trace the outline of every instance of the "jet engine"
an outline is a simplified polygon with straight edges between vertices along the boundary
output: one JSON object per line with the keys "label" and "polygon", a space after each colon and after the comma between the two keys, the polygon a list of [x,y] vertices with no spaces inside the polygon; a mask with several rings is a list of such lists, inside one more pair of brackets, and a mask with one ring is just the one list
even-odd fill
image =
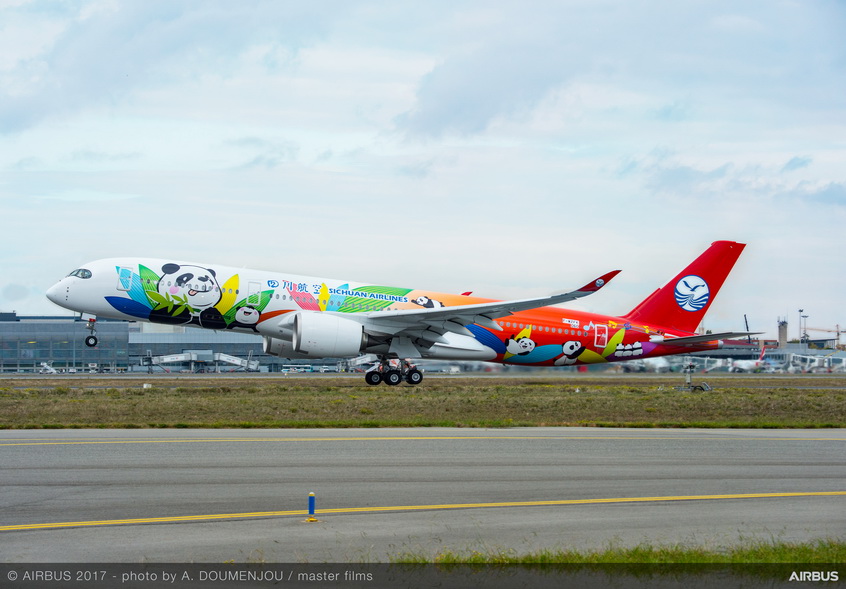
{"label": "jet engine", "polygon": [[295,316],[292,342],[294,350],[298,353],[307,355],[314,358],[325,357],[354,357],[367,347],[367,336],[364,332],[362,323],[330,314],[313,312],[300,312]]}
{"label": "jet engine", "polygon": [[312,356],[297,353],[294,349],[292,342],[289,340],[273,337],[269,337],[266,336],[263,338],[264,342],[264,353],[283,358],[294,359],[304,359],[311,358]]}
{"label": "jet engine", "polygon": [[367,347],[368,339],[361,323],[335,315],[327,313],[305,311],[287,314],[277,323],[267,322],[258,329],[264,336],[264,349],[265,353],[285,358],[299,359],[333,357],[356,357]]}

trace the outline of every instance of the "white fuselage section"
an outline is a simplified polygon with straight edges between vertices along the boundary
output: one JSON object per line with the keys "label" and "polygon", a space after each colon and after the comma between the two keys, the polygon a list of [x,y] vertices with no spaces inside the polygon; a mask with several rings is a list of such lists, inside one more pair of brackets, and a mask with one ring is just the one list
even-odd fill
{"label": "white fuselage section", "polygon": [[[365,353],[390,351],[390,344],[379,340],[380,327],[371,323],[370,312],[397,309],[419,309],[428,305],[443,304],[443,299],[468,304],[486,300],[481,299],[307,276],[207,264],[187,263],[145,258],[114,258],[91,262],[62,279],[48,290],[47,297],[53,302],[67,309],[100,317],[235,331],[263,335],[268,353],[292,358],[353,357]],[[497,355],[473,337],[457,333],[445,333],[420,356],[439,359],[491,360]],[[387,339],[391,334],[390,324],[382,328]],[[364,337],[362,333],[365,324],[372,336]]]}

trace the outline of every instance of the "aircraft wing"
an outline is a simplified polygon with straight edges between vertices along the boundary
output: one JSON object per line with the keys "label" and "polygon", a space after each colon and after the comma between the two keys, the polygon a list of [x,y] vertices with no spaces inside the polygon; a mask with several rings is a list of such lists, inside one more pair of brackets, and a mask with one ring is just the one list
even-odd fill
{"label": "aircraft wing", "polygon": [[760,334],[764,332],[723,332],[721,333],[715,333],[691,336],[674,337],[654,336],[650,337],[650,342],[666,345],[676,345],[680,346],[693,345],[706,342],[752,336]]}
{"label": "aircraft wing", "polygon": [[475,323],[483,327],[499,331],[503,329],[493,320],[521,311],[557,304],[576,299],[595,293],[621,271],[616,270],[606,274],[575,290],[546,297],[434,308],[385,311],[375,311],[363,314],[366,319],[365,327],[366,331],[392,335],[407,335],[411,337],[421,337],[432,342],[441,342],[440,335],[447,331],[467,335],[473,335],[463,326]]}

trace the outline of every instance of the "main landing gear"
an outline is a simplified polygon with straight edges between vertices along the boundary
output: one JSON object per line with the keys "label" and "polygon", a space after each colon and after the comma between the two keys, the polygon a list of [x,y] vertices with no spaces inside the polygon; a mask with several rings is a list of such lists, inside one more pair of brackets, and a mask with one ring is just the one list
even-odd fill
{"label": "main landing gear", "polygon": [[399,384],[404,380],[411,385],[416,385],[423,381],[423,373],[407,360],[399,360],[397,365],[385,358],[381,357],[379,365],[365,374],[365,379],[368,385],[377,385],[383,382],[390,386],[395,386]]}
{"label": "main landing gear", "polygon": [[96,318],[88,318],[86,328],[92,333],[85,337],[85,345],[89,347],[94,347],[98,344],[98,339],[96,335]]}

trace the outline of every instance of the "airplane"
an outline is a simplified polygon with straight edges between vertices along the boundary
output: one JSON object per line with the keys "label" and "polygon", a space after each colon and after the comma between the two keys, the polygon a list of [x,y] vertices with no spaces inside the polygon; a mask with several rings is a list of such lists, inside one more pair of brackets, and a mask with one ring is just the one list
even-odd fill
{"label": "airplane", "polygon": [[665,357],[655,357],[653,358],[646,358],[639,360],[631,360],[622,366],[624,372],[643,372],[666,373],[671,371],[674,367]]}
{"label": "airplane", "polygon": [[424,375],[412,362],[417,359],[499,362],[506,365],[573,366],[609,363],[719,349],[724,339],[749,336],[749,332],[731,332],[700,335],[694,333],[746,244],[718,240],[662,288],[655,291],[626,315],[610,316],[552,306],[590,295],[604,287],[620,270],[609,272],[575,290],[544,297],[505,301],[419,290],[205,264],[143,258],[112,258],[93,261],[73,271],[47,290],[46,297],[59,306],[82,313],[88,319],[86,345],[97,346],[96,317],[100,317],[261,334],[265,353],[290,359],[351,358],[374,353],[380,362],[364,375],[368,384],[420,384]]}
{"label": "airplane", "polygon": [[756,360],[731,360],[728,370],[730,372],[745,372],[749,373],[756,372],[760,372],[769,369],[770,367],[769,363],[764,358],[766,347],[762,346],[761,352],[759,358]]}

